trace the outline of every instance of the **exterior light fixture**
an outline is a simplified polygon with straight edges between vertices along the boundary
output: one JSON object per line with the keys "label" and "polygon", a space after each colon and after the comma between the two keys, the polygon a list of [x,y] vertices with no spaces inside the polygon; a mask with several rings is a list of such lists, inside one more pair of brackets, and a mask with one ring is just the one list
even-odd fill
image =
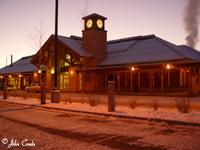
{"label": "exterior light fixture", "polygon": [[42,70],[40,69],[39,68],[38,73],[41,74]]}
{"label": "exterior light fixture", "polygon": [[19,74],[19,78],[23,77],[21,76],[23,75]]}
{"label": "exterior light fixture", "polygon": [[133,65],[131,68],[131,71],[135,71],[135,67]]}
{"label": "exterior light fixture", "polygon": [[1,74],[0,78],[3,79],[3,76]]}
{"label": "exterior light fixture", "polygon": [[71,76],[74,72],[72,71],[70,71]]}
{"label": "exterior light fixture", "polygon": [[13,76],[9,75],[9,79],[10,78]]}
{"label": "exterior light fixture", "polygon": [[34,73],[34,77],[38,76],[37,75],[37,73]]}
{"label": "exterior light fixture", "polygon": [[54,68],[53,66],[51,69],[51,74],[54,74],[55,73]]}
{"label": "exterior light fixture", "polygon": [[171,69],[171,65],[169,64],[167,64],[166,67],[168,70]]}

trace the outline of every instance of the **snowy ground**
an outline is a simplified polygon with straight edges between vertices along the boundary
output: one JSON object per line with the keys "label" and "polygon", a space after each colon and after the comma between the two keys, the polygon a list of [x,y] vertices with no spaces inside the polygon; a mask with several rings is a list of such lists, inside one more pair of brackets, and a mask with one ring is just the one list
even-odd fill
{"label": "snowy ground", "polygon": [[[131,119],[88,114],[78,113],[37,107],[4,102],[0,99],[0,149],[3,150],[7,148],[12,139],[17,141],[15,142],[20,144],[9,149],[20,149],[55,150],[115,150],[169,150],[200,150],[200,126],[171,125],[165,122],[157,122],[146,120]],[[20,143],[25,139],[34,143],[34,147],[25,147]],[[60,106],[69,106],[75,108],[75,106],[80,109],[80,104],[56,104]],[[93,108],[89,111],[94,111],[100,109],[100,107]],[[20,101],[18,98],[14,98],[9,101]],[[84,104],[85,108],[90,108],[88,104]],[[46,104],[49,106],[57,106],[54,104]],[[37,106],[38,102],[33,100]],[[31,100],[24,100],[29,102],[30,104]]]}
{"label": "snowy ground", "polygon": [[[102,114],[111,114],[121,116],[128,116],[135,117],[159,119],[165,120],[178,121],[189,123],[195,123],[200,124],[200,110],[192,111],[189,113],[181,113],[174,108],[158,108],[158,111],[154,111],[152,107],[136,107],[135,109],[131,109],[130,106],[120,105],[117,106],[115,112],[108,112],[107,106],[105,105],[98,105],[94,107],[92,107],[87,103],[68,103],[64,102],[58,103],[52,103],[51,104],[49,100],[47,100],[47,104],[43,105],[41,105],[46,107],[53,108],[57,108],[76,111],[91,112]],[[9,97],[6,101],[25,104],[37,105],[41,106],[40,103],[41,102],[37,99],[33,99],[29,98],[25,99],[17,97]],[[0,97],[0,100],[2,100],[2,97]]]}

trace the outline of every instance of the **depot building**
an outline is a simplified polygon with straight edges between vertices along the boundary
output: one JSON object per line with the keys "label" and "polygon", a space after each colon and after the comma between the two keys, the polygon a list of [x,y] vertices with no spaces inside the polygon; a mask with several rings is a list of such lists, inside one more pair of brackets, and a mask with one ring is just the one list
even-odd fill
{"label": "depot building", "polygon": [[[57,80],[59,89],[63,92],[107,92],[108,81],[115,81],[115,89],[119,92],[126,92],[130,93],[135,92],[154,92],[158,93],[167,92],[187,92],[197,94],[200,92],[200,52],[186,45],[176,45],[154,35],[136,36],[107,41],[107,32],[105,29],[105,22],[107,18],[97,14],[92,14],[82,18],[84,22],[84,28],[82,32],[82,37],[72,36],[68,37],[64,36],[58,36],[57,40],[58,44],[58,76]],[[51,90],[53,88],[54,72],[54,52],[55,36],[51,35],[48,39],[35,55],[29,57],[25,57],[24,66],[28,64],[31,65],[27,71],[22,69],[23,67],[23,62],[22,61],[20,69],[16,69],[15,63],[0,70],[1,78],[2,79],[7,76],[8,82],[14,86],[18,89],[24,88],[34,82],[39,82],[44,81],[47,85],[47,90]]]}

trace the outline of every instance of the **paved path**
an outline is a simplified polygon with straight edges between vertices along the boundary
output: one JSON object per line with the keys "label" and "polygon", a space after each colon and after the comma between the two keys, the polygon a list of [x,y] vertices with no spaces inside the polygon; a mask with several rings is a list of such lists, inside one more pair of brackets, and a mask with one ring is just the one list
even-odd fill
{"label": "paved path", "polygon": [[[126,119],[111,117],[91,115],[92,114],[82,114],[50,109],[40,108],[33,106],[29,106],[0,102],[0,149],[7,149],[12,140],[16,142],[15,149],[45,149],[53,149],[60,150],[64,149],[77,150],[83,150],[87,149],[92,150],[108,150],[112,149],[125,150],[163,150],[167,149],[186,150],[200,150],[200,127],[196,126],[170,125],[166,123],[158,123],[149,121],[133,119]],[[21,144],[24,142],[23,144],[29,143],[26,147]],[[32,147],[30,146],[32,142]]]}

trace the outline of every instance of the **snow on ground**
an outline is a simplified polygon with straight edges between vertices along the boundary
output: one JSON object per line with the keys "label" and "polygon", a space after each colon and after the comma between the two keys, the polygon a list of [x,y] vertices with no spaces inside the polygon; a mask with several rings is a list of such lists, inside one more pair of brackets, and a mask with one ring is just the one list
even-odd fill
{"label": "snow on ground", "polygon": [[[99,105],[92,107],[87,103],[74,103],[76,102],[70,103],[61,102],[59,103],[52,103],[48,100],[47,99],[47,104],[43,105],[40,105],[40,101],[37,99],[28,98],[24,99],[19,97],[10,97],[5,101],[25,104],[43,106],[51,108],[57,108],[70,110],[81,111],[98,113],[105,114],[109,114],[125,116],[137,117],[152,118],[157,118],[167,120],[178,121],[194,123],[200,123],[200,112],[194,111],[189,112],[191,113],[181,113],[179,112],[174,108],[175,109],[158,108],[158,111],[154,111],[153,108],[147,108],[137,107],[134,109],[132,109],[128,106],[117,106],[115,112],[108,112],[108,110],[107,105]],[[0,97],[0,100],[2,100],[2,97]]]}

